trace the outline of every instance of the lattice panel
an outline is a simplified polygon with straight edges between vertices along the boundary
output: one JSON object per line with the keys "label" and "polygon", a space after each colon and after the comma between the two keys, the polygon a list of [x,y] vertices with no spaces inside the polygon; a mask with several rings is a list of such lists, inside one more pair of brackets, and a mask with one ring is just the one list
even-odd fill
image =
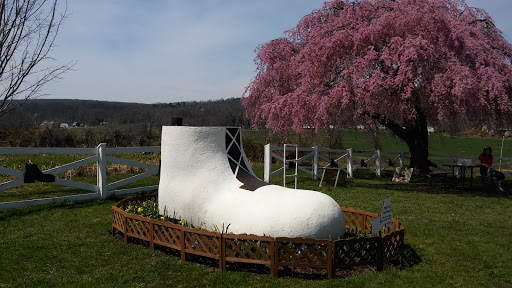
{"label": "lattice panel", "polygon": [[187,253],[197,254],[209,257],[216,258],[220,255],[220,241],[218,237],[189,232],[185,231],[185,245]]}
{"label": "lattice panel", "polygon": [[148,240],[149,242],[150,236],[150,225],[152,225],[148,222],[138,220],[130,218],[127,217],[127,235],[135,237],[144,240]]}
{"label": "lattice panel", "polygon": [[306,264],[311,267],[317,266],[324,267],[328,265],[329,244],[309,243],[308,244],[308,240],[303,242],[277,242],[278,256],[278,260],[279,264],[294,265],[301,265]]}
{"label": "lattice panel", "polygon": [[335,262],[337,267],[345,268],[355,266],[370,264],[376,264],[378,254],[379,244],[379,237],[373,237],[371,238],[355,238],[347,240],[339,240],[334,242],[335,247],[334,254]]}
{"label": "lattice panel", "polygon": [[121,231],[124,231],[124,218],[123,214],[120,213],[114,210],[113,209],[112,218],[112,226]]}
{"label": "lattice panel", "polygon": [[361,220],[361,218],[363,215],[351,212],[345,211],[343,211],[345,219],[345,226],[350,229],[355,229],[355,228],[360,226]]}
{"label": "lattice panel", "polygon": [[401,230],[386,236],[382,238],[383,246],[384,252],[383,250],[384,258],[387,259],[392,259],[397,257],[400,256],[403,246],[404,239],[404,235],[403,230]]}
{"label": "lattice panel", "polygon": [[169,227],[157,224],[155,224],[154,227],[154,238],[153,240],[155,244],[158,244],[166,246],[171,248],[180,249],[180,231],[174,228]]}
{"label": "lattice panel", "polygon": [[253,260],[266,261],[270,262],[273,253],[270,241],[253,240],[239,239],[225,239],[225,256],[230,258],[245,259]]}

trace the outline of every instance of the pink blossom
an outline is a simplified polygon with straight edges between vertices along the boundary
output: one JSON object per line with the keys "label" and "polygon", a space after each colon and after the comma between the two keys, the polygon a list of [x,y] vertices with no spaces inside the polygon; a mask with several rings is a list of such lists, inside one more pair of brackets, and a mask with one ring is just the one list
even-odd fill
{"label": "pink blossom", "polygon": [[257,74],[246,89],[242,102],[254,126],[264,125],[276,131],[299,130],[303,124],[310,124],[317,128],[335,124],[350,124],[363,121],[371,115],[381,115],[400,126],[411,126],[420,113],[425,115],[429,125],[440,125],[449,126],[458,123],[483,123],[493,118],[494,123],[509,121],[512,114],[512,71],[511,64],[512,46],[506,42],[488,14],[482,10],[468,7],[464,0],[362,0],[357,3],[346,1],[336,0],[324,3],[323,7],[304,17],[295,28],[285,32],[286,37],[270,41],[258,48],[256,58]]}

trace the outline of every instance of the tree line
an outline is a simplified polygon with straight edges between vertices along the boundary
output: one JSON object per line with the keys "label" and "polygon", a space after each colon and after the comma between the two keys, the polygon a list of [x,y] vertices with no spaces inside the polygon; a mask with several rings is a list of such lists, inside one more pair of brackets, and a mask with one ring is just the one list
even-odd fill
{"label": "tree line", "polygon": [[28,101],[22,106],[5,115],[0,123],[0,128],[35,128],[40,126],[44,123],[51,123],[52,128],[58,128],[63,122],[71,126],[75,122],[88,126],[113,125],[142,124],[153,127],[158,127],[164,125],[171,125],[172,116],[179,116],[183,117],[185,125],[198,126],[232,126],[249,127],[250,123],[244,116],[244,112],[239,98],[231,98],[212,101],[145,104],[86,100],[50,99],[33,99]]}
{"label": "tree line", "polygon": [[[236,126],[248,128],[250,123],[244,116],[244,112],[239,99],[232,98],[212,101],[147,104],[83,100],[72,100],[32,99],[16,109],[4,115],[0,122],[0,146],[25,147],[94,147],[99,143],[106,143],[110,147],[159,145],[161,126],[170,125],[173,116],[183,116],[183,124],[193,126]],[[70,128],[74,122],[79,126],[88,128],[70,129],[60,128],[62,123],[66,123]]]}

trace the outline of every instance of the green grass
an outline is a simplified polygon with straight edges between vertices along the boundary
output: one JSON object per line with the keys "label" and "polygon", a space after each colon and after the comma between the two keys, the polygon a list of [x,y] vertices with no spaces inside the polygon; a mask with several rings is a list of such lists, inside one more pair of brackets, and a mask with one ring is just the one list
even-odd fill
{"label": "green grass", "polygon": [[[0,192],[0,202],[22,201],[26,200],[48,198],[67,196],[81,194],[94,193],[90,191],[62,186],[50,183],[42,183],[37,181],[34,183],[24,184],[20,186],[6,190]],[[147,186],[158,185],[159,181],[159,175],[155,175],[123,186],[115,189],[124,189]],[[115,174],[111,175],[108,175],[108,183],[112,183],[135,175],[137,174]],[[70,180],[92,184],[96,184],[96,177],[88,177],[82,176],[80,177],[74,177]]]}
{"label": "green grass", "polygon": [[[429,136],[429,152],[432,154],[459,155],[470,156],[477,156],[482,153],[483,147],[490,146],[493,148],[493,155],[495,158],[499,157],[502,139],[499,137],[492,137],[462,136],[454,137],[443,134],[433,134]],[[351,147],[357,150],[373,150],[375,149],[367,134],[362,131],[345,131],[342,136],[344,146],[348,148]],[[396,137],[383,131],[380,135],[381,150],[384,152],[396,152],[403,151],[408,152],[409,150],[406,144]],[[512,157],[512,139],[506,137],[504,144],[503,157]]]}
{"label": "green grass", "polygon": [[[370,272],[343,279],[319,281],[292,279],[274,279],[268,275],[257,275],[244,272],[220,272],[216,269],[189,263],[182,263],[175,257],[137,245],[126,245],[110,236],[111,226],[111,206],[117,201],[111,200],[67,203],[14,210],[0,211],[0,287],[164,287],[168,286],[189,287],[429,287],[512,287],[512,184],[509,178],[504,184],[505,193],[496,193],[492,186],[484,186],[476,180],[473,191],[452,190],[452,185],[436,179],[432,188],[428,184],[429,179],[419,178],[408,184],[392,183],[389,170],[380,179],[367,171],[357,170],[354,179],[347,179],[347,187],[318,187],[319,181],[312,180],[301,173],[298,188],[318,190],[331,196],[341,205],[378,212],[383,199],[392,195],[393,216],[405,226],[405,242],[409,256],[403,271],[389,270],[379,273]],[[434,135],[430,137],[430,153],[477,156],[485,145],[493,146],[495,157],[499,156],[500,138],[469,138]],[[34,183],[0,192],[0,202],[60,196],[87,192],[46,183]],[[363,131],[344,135],[343,146],[361,150],[372,150],[373,146]],[[35,163],[48,166],[72,162],[85,157],[73,155],[36,155],[29,158]],[[387,134],[380,137],[383,151],[408,151],[402,142]],[[25,163],[27,155],[0,155],[0,164],[12,168]],[[122,188],[157,184],[159,177],[155,176]],[[512,157],[512,141],[508,138],[505,142],[504,157]],[[109,184],[133,174],[109,174]],[[71,179],[95,184],[96,177],[80,176]],[[263,171],[262,164],[253,164],[254,171],[262,178]],[[282,174],[272,179],[275,184],[282,185]],[[257,131],[247,137],[261,138]],[[135,161],[141,155],[131,155]]]}
{"label": "green grass", "polygon": [[[299,181],[299,188],[319,190],[333,197],[339,204],[378,213],[382,199],[392,196],[393,217],[400,220],[405,227],[405,243],[408,250],[407,265],[402,271],[386,270],[380,273],[370,272],[346,278],[318,281],[294,279],[274,279],[268,275],[260,275],[243,272],[221,272],[216,269],[190,263],[182,263],[176,257],[133,244],[126,245],[110,236],[111,226],[111,207],[116,201],[112,200],[66,203],[56,205],[4,211],[0,211],[0,287],[223,287],[472,287],[512,287],[512,194],[508,193],[495,193],[452,190],[442,184],[437,183],[431,188],[424,179],[416,179],[414,183],[402,184],[390,182],[390,171],[380,178],[364,171],[357,171],[359,177],[347,180],[347,187],[328,187],[318,188],[318,182],[302,176]],[[262,175],[262,164],[254,166],[256,173]],[[274,181],[281,184],[282,178],[277,176]]]}

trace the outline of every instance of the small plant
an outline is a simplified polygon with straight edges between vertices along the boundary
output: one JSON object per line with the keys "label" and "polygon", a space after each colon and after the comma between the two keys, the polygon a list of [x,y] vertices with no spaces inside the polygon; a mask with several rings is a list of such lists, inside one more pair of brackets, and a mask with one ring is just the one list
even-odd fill
{"label": "small plant", "polygon": [[152,200],[140,201],[141,200],[129,202],[127,206],[124,208],[125,212],[137,215],[139,215],[153,219],[161,219],[162,215],[159,214],[159,210],[157,200],[156,202],[154,198],[150,199]]}
{"label": "small plant", "polygon": [[[220,228],[215,224],[213,224],[211,229],[207,229],[207,224],[202,221],[198,227],[194,226],[186,220],[182,220],[174,210],[172,217],[168,216],[166,208],[164,208],[164,215],[159,214],[158,201],[154,198],[144,201],[137,200],[129,202],[124,208],[125,212],[150,218],[174,223],[183,226],[183,227],[198,228],[202,230],[207,230],[224,234],[228,233],[229,225],[225,226],[224,222]],[[344,238],[357,237],[369,237],[374,236],[372,233],[361,230],[359,225],[354,227],[346,228],[345,234]],[[382,232],[385,233],[386,230],[383,226]],[[300,249],[296,252],[300,254]]]}
{"label": "small plant", "polygon": [[[284,243],[279,243],[279,252],[281,256],[287,258],[282,262],[290,261],[288,262],[300,261],[298,262],[308,261],[312,259],[316,261],[320,258],[324,258],[328,256],[326,252],[327,246],[323,244],[296,243],[290,242],[286,244]],[[283,248],[286,246],[288,248]]]}
{"label": "small plant", "polygon": [[229,224],[225,227],[224,223],[222,224],[222,228],[220,229],[214,224],[212,229],[207,229],[207,224],[203,222],[200,223],[198,227],[194,226],[186,220],[181,219],[177,214],[175,210],[172,217],[168,216],[166,207],[164,211],[163,215],[160,214],[157,200],[154,198],[150,199],[145,201],[140,201],[140,200],[128,202],[123,208],[125,212],[132,214],[139,215],[153,219],[157,219],[162,221],[166,221],[186,227],[194,228],[198,228],[202,230],[208,230],[219,233],[223,234],[228,232]]}
{"label": "small plant", "polygon": [[223,222],[221,230],[217,225],[213,224],[213,231],[216,232],[223,234],[228,233],[228,229],[230,225],[229,223],[225,228],[224,225],[225,225]]}
{"label": "small plant", "polygon": [[361,237],[369,237],[373,236],[373,234],[369,232],[364,231],[360,229],[360,226],[356,226],[354,227],[346,228],[345,237],[345,238],[356,237],[356,238]]}

